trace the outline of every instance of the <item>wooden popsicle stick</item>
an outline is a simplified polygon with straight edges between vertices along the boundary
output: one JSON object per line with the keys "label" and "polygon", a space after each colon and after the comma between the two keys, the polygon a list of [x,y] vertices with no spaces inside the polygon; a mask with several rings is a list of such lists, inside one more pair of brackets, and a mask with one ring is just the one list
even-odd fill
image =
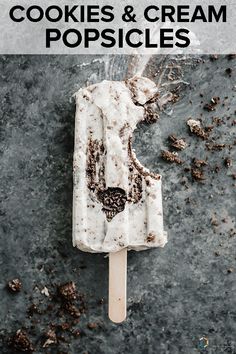
{"label": "wooden popsicle stick", "polygon": [[119,323],[125,320],[126,316],[126,295],[127,273],[127,247],[118,252],[113,253],[109,253],[109,309],[108,311],[110,320],[116,323]]}

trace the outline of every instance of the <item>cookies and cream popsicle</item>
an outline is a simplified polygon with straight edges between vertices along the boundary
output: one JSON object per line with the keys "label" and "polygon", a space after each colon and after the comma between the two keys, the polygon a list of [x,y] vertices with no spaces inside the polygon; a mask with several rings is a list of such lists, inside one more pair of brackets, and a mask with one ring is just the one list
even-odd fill
{"label": "cookies and cream popsicle", "polygon": [[133,249],[138,251],[153,247],[163,247],[167,241],[163,226],[162,196],[161,189],[161,176],[150,172],[139,163],[132,148],[132,134],[138,123],[150,117],[152,102],[157,95],[156,85],[149,79],[142,77],[135,77],[129,80],[121,82],[111,81],[104,81],[79,90],[76,94],[75,141],[74,162],[73,228],[73,244],[83,251],[90,252],[116,252],[124,248]]}
{"label": "cookies and cream popsicle", "polygon": [[134,250],[139,251],[154,247],[163,247],[168,240],[163,228],[163,219],[161,181],[161,175],[152,173],[139,162],[132,147],[132,134],[139,122],[155,120],[155,114],[152,108],[153,103],[157,97],[157,86],[150,80],[143,77],[135,77],[125,81],[104,81],[79,90],[75,95],[76,99],[74,166],[73,215],[73,245],[86,252],[109,252],[109,316],[112,321],[118,323],[123,321],[126,316],[126,284],[127,250]]}

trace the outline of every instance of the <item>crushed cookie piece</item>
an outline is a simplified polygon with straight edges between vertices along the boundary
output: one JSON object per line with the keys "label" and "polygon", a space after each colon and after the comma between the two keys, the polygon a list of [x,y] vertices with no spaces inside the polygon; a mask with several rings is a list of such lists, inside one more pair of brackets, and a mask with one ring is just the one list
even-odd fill
{"label": "crushed cookie piece", "polygon": [[105,190],[101,191],[100,190],[97,194],[98,199],[102,204],[103,208],[101,209],[105,212],[107,220],[107,221],[111,221],[113,217],[124,210],[126,201],[127,201],[126,191],[120,188],[110,187]]}
{"label": "crushed cookie piece", "polygon": [[227,56],[229,61],[230,60],[236,59],[236,54],[230,54]]}
{"label": "crushed cookie piece", "polygon": [[50,297],[49,291],[47,287],[46,286],[41,290],[41,294],[45,295],[46,297]]}
{"label": "crushed cookie piece", "polygon": [[179,140],[175,135],[170,135],[168,138],[170,142],[170,145],[174,148],[179,150],[183,150],[188,146],[184,139],[180,138]]}
{"label": "crushed cookie piece", "polygon": [[201,170],[197,168],[192,168],[191,171],[192,178],[197,181],[201,181],[205,180],[204,172]]}
{"label": "crushed cookie piece", "polygon": [[212,151],[219,151],[223,150],[226,146],[225,144],[211,143],[206,143],[206,146],[207,150]]}
{"label": "crushed cookie piece", "polygon": [[146,239],[146,240],[148,243],[153,242],[154,242],[156,237],[155,234],[151,233],[149,233]]}
{"label": "crushed cookie piece", "polygon": [[228,76],[231,77],[232,73],[232,69],[231,68],[227,68],[225,71]]}
{"label": "crushed cookie piece", "polygon": [[52,344],[56,344],[57,342],[57,338],[56,334],[54,330],[50,329],[45,335],[46,340],[43,345],[43,348],[47,348],[48,346]]}
{"label": "crushed cookie piece", "polygon": [[224,124],[224,120],[221,118],[217,117],[213,117],[212,119],[212,123],[216,124],[216,126],[222,126],[220,125]]}
{"label": "crushed cookie piece", "polygon": [[210,60],[213,61],[218,60],[219,56],[217,54],[213,54],[211,55],[210,56]]}
{"label": "crushed cookie piece", "polygon": [[37,305],[33,303],[34,304],[31,304],[28,308],[27,313],[29,317],[31,317],[35,314],[41,314],[41,312],[37,306]]}
{"label": "crushed cookie piece", "polygon": [[213,217],[212,217],[211,221],[211,225],[215,226],[219,226],[219,223],[217,219]]}
{"label": "crushed cookie piece", "polygon": [[59,286],[58,288],[58,292],[61,297],[66,301],[71,301],[76,300],[77,296],[76,286],[74,282],[70,281],[72,282],[69,282]]}
{"label": "crushed cookie piece", "polygon": [[227,168],[230,168],[232,165],[232,160],[228,157],[227,156],[224,160],[224,163]]}
{"label": "crushed cookie piece", "polygon": [[10,344],[14,349],[23,352],[33,352],[34,350],[33,346],[27,334],[24,330],[20,329],[14,334],[14,335],[11,339]]}
{"label": "crushed cookie piece", "polygon": [[79,337],[81,335],[81,331],[79,330],[75,330],[73,332],[72,330],[72,334],[75,336],[73,337]]}
{"label": "crushed cookie piece", "polygon": [[144,108],[145,109],[144,114],[144,119],[146,123],[151,124],[156,123],[159,118],[159,117],[158,113],[154,111],[154,109],[150,106],[152,105],[145,105]]}
{"label": "crushed cookie piece", "polygon": [[88,329],[91,329],[92,330],[97,328],[98,326],[98,324],[94,322],[91,322],[87,324]]}
{"label": "crushed cookie piece", "polygon": [[204,140],[208,139],[209,133],[205,131],[205,129],[201,127],[201,122],[199,120],[195,120],[190,118],[187,122],[188,127],[189,125],[190,131],[190,132],[203,139]]}
{"label": "crushed cookie piece", "polygon": [[219,251],[217,251],[214,253],[216,257],[220,256],[220,255]]}
{"label": "crushed cookie piece", "polygon": [[20,292],[22,287],[22,284],[20,280],[16,278],[17,279],[14,279],[8,282],[8,289],[12,292],[17,293],[15,292]]}
{"label": "crushed cookie piece", "polygon": [[212,124],[211,126],[207,126],[205,127],[205,131],[209,133],[212,132],[213,128],[214,130],[214,126]]}
{"label": "crushed cookie piece", "polygon": [[129,177],[130,185],[130,189],[128,195],[128,202],[137,203],[141,200],[142,196],[143,189],[142,186],[142,177],[140,174],[136,173],[130,173]]}
{"label": "crushed cookie piece", "polygon": [[175,152],[171,152],[166,150],[163,150],[161,153],[161,155],[162,159],[163,159],[169,162],[180,164],[184,163],[183,162],[178,156],[179,155]]}
{"label": "crushed cookie piece", "polygon": [[235,229],[231,228],[229,232],[229,237],[234,237],[236,234],[236,233]]}
{"label": "crushed cookie piece", "polygon": [[70,324],[66,322],[64,322],[60,324],[59,327],[61,330],[65,331],[70,329]]}
{"label": "crushed cookie piece", "polygon": [[66,303],[63,305],[63,309],[69,314],[73,317],[75,318],[79,318],[81,314],[80,310],[74,305],[73,305],[70,303]]}
{"label": "crushed cookie piece", "polygon": [[218,97],[213,97],[210,102],[210,103],[205,104],[203,108],[208,111],[211,112],[209,111],[213,111],[215,110],[217,105],[220,101],[220,98]]}
{"label": "crushed cookie piece", "polygon": [[193,161],[193,165],[198,168],[200,168],[200,167],[208,165],[207,161],[206,160],[202,160],[194,158]]}

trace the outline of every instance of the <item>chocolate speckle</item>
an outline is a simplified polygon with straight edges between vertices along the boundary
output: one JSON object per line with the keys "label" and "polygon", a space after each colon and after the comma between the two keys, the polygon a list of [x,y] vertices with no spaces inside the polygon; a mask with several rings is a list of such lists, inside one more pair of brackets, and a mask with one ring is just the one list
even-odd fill
{"label": "chocolate speckle", "polygon": [[149,244],[151,242],[155,242],[156,237],[153,233],[149,233],[146,239],[146,240]]}

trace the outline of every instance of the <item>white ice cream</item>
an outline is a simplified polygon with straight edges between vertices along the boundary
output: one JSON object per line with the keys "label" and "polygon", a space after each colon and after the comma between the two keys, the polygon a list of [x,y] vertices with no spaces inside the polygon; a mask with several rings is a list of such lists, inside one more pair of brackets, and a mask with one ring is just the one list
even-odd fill
{"label": "white ice cream", "polygon": [[148,103],[157,93],[156,85],[147,78],[135,77],[125,82],[105,81],[79,90],[76,95],[75,139],[74,162],[73,220],[73,244],[83,251],[92,252],[115,252],[125,247],[136,250],[142,250],[153,247],[163,247],[167,241],[166,234],[163,229],[163,218],[161,184],[161,176],[150,173],[148,169],[143,167],[136,158],[131,146],[131,137],[137,123],[145,119],[145,114]]}

